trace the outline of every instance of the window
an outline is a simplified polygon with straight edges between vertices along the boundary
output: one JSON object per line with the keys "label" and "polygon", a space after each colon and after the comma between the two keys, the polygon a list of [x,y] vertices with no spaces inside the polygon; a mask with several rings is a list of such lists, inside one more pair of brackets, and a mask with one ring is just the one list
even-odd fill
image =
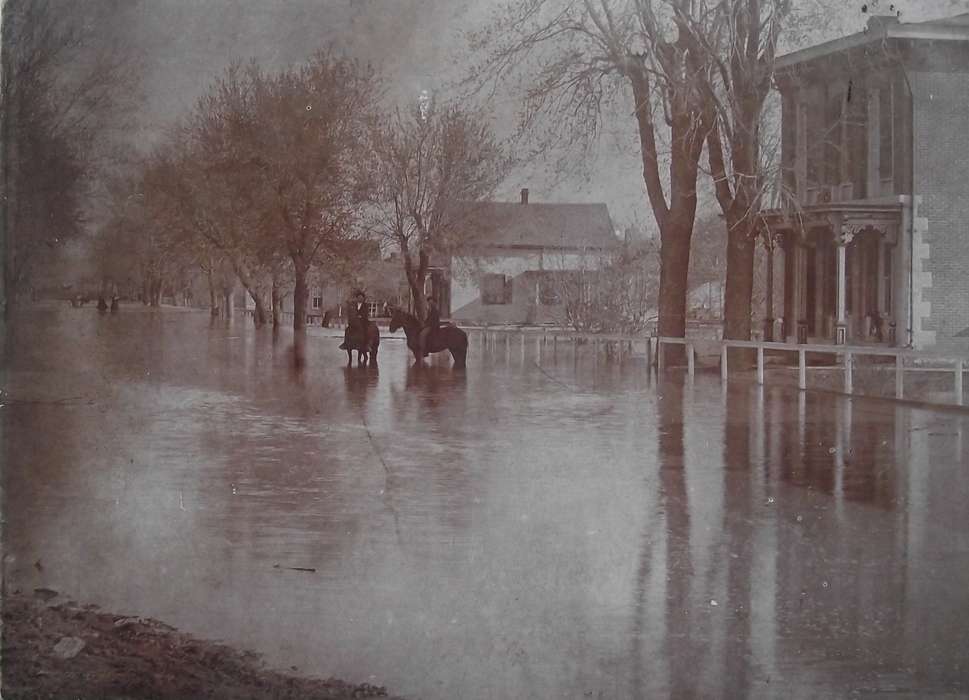
{"label": "window", "polygon": [[314,296],[312,299],[312,309],[320,309],[322,306],[322,297],[318,296]]}
{"label": "window", "polygon": [[843,164],[846,160],[844,156],[843,130],[844,118],[844,100],[845,94],[842,90],[838,89],[829,93],[826,107],[825,124],[824,148],[826,184],[837,185],[843,183]]}
{"label": "window", "polygon": [[823,176],[822,160],[824,156],[824,136],[823,113],[821,109],[817,108],[816,103],[809,102],[801,106],[805,117],[806,157],[806,170],[808,185],[813,187],[819,185]]}
{"label": "window", "polygon": [[481,283],[482,302],[489,305],[508,304],[512,302],[512,279],[502,274],[487,274],[483,276]]}
{"label": "window", "polygon": [[378,311],[378,302],[370,301],[368,304],[368,314],[371,319],[377,317]]}
{"label": "window", "polygon": [[542,274],[539,280],[539,298],[542,305],[550,306],[562,304],[560,289],[554,274],[546,272]]}
{"label": "window", "polygon": [[885,296],[884,303],[884,307],[888,314],[892,316],[893,294],[893,248],[886,246],[884,248],[884,267],[883,271],[884,281],[884,292]]}
{"label": "window", "polygon": [[893,86],[889,82],[878,91],[879,143],[879,180],[889,180],[893,178],[894,155],[893,150],[894,132]]}

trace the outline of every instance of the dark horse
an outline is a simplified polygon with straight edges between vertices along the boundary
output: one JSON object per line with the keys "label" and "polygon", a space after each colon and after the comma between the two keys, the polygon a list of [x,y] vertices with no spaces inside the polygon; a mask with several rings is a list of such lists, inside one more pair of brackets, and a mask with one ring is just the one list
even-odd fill
{"label": "dark horse", "polygon": [[[454,367],[465,367],[468,345],[468,339],[466,333],[452,324],[448,324],[432,331],[429,335],[425,349],[425,355],[445,351],[450,351],[454,362]],[[408,347],[415,356],[417,363],[422,363],[423,358],[419,356],[418,342],[422,324],[415,316],[395,307],[391,312],[390,331],[394,332],[399,328],[403,328],[406,334]]]}
{"label": "dark horse", "polygon": [[341,344],[340,348],[346,350],[348,358],[348,365],[352,364],[352,351],[356,350],[358,354],[358,365],[368,364],[376,365],[380,336],[377,324],[371,321],[367,323],[366,334],[362,329],[355,325],[350,328],[346,343]]}

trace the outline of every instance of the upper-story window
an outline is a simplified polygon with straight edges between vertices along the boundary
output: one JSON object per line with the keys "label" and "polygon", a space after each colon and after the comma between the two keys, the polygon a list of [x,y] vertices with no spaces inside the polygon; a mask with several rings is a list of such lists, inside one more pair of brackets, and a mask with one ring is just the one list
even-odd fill
{"label": "upper-story window", "polygon": [[880,181],[892,180],[894,172],[894,135],[895,125],[893,103],[894,87],[890,81],[880,87],[878,94],[878,112],[879,134],[878,145],[879,151],[878,172]]}

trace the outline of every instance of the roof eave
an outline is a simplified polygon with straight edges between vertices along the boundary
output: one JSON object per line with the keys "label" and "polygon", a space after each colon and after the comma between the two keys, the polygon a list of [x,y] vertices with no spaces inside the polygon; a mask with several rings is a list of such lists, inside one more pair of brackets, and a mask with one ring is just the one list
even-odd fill
{"label": "roof eave", "polygon": [[956,26],[936,25],[930,26],[907,24],[888,25],[878,30],[860,32],[844,37],[795,51],[778,57],[775,63],[775,71],[785,72],[795,67],[816,59],[889,38],[937,41],[969,41],[969,28]]}

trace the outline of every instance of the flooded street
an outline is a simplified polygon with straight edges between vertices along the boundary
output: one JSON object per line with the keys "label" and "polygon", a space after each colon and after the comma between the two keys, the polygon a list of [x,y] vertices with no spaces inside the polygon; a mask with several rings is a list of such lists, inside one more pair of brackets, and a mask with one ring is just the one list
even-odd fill
{"label": "flooded street", "polygon": [[399,338],[383,340],[378,369],[349,367],[335,335],[309,330],[303,371],[294,370],[292,331],[256,330],[244,320],[211,322],[205,313],[125,310],[113,317],[67,307],[38,310],[35,323],[18,325],[15,351],[8,357],[2,410],[5,586],[52,588],[111,611],[158,618],[186,632],[262,653],[275,667],[384,685],[392,692],[415,698],[844,697],[852,692],[969,693],[969,584],[969,492],[966,415],[739,383],[724,393],[717,376],[648,378],[641,361],[618,366],[535,345],[485,348],[473,333],[466,372],[451,370],[449,357],[417,371]]}

